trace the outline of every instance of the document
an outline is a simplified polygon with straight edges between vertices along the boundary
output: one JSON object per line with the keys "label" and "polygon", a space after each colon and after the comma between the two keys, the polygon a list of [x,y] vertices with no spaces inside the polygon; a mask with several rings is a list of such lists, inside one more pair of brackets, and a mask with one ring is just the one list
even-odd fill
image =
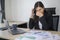
{"label": "document", "polygon": [[43,31],[33,31],[33,30],[29,32],[24,34],[25,35],[21,36],[15,40],[60,40],[60,36],[57,34],[52,34],[51,32]]}

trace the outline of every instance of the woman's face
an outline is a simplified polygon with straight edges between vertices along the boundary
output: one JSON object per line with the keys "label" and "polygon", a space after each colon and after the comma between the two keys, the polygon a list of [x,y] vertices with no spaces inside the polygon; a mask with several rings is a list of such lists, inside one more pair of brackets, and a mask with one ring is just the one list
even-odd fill
{"label": "woman's face", "polygon": [[36,9],[36,13],[44,13],[44,8],[38,6]]}

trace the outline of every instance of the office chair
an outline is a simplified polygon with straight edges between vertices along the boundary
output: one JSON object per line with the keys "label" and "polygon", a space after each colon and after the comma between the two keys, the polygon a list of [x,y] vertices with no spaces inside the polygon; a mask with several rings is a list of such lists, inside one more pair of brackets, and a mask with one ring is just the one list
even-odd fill
{"label": "office chair", "polygon": [[56,7],[53,7],[49,8],[45,8],[46,11],[52,14],[56,14],[55,9],[56,11]]}
{"label": "office chair", "polygon": [[[53,27],[54,31],[58,31],[58,29],[59,17],[58,15],[54,16],[53,17]],[[53,15],[54,14],[56,14],[55,9],[56,11],[56,7],[51,7],[53,8],[45,8],[45,10]]]}
{"label": "office chair", "polygon": [[59,20],[59,16],[57,15],[58,16],[53,16],[53,27],[54,31],[58,31],[58,26]]}

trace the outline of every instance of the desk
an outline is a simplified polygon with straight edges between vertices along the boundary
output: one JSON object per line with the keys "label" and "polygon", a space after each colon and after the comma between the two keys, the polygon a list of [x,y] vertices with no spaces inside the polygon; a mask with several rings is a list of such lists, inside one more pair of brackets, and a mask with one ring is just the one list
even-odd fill
{"label": "desk", "polygon": [[[24,34],[13,35],[8,32],[8,30],[4,30],[6,31],[2,31],[2,35],[0,35],[0,37],[5,38],[12,40],[13,40],[18,37]],[[60,32],[52,31],[48,31],[51,32],[52,34],[56,34],[60,35]],[[27,32],[31,30],[24,28],[19,28],[26,31],[27,31]],[[41,31],[43,30],[39,30],[37,31]]]}
{"label": "desk", "polygon": [[[0,36],[0,37],[8,39],[13,40],[21,35],[22,35],[24,34],[13,35],[8,32],[8,30],[3,31],[1,32],[2,34]],[[12,24],[21,24],[26,22],[16,22],[12,21],[14,22],[9,22],[10,27]],[[51,32],[53,34],[59,34],[60,36],[60,32],[52,31],[48,31]],[[27,28],[28,29],[24,28],[18,28],[26,31],[27,31],[27,32],[31,30]],[[4,27],[4,23],[2,23],[1,22],[0,27]],[[37,31],[41,31],[43,30],[39,30]]]}

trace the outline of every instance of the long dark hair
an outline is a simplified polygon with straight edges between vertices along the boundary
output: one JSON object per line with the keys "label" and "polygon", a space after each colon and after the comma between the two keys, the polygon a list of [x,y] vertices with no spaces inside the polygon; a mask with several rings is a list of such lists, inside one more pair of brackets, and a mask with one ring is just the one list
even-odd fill
{"label": "long dark hair", "polygon": [[44,6],[42,2],[41,1],[37,1],[34,6],[34,15],[35,13],[34,18],[35,22],[38,18],[36,15],[36,9],[37,7],[41,7],[44,8]]}

